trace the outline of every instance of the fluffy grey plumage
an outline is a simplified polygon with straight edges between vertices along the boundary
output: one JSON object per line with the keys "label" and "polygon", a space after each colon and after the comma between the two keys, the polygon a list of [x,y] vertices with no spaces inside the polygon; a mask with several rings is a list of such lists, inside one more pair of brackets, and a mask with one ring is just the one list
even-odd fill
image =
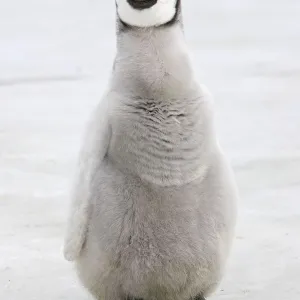
{"label": "fluffy grey plumage", "polygon": [[[211,96],[205,88],[196,81],[189,58],[180,22],[174,22],[166,26],[153,26],[145,28],[132,27],[118,31],[117,52],[112,78],[107,92],[96,111],[88,127],[80,159],[79,173],[74,188],[73,198],[64,251],[66,259],[76,262],[78,274],[84,286],[98,299],[113,300],[124,299],[128,297],[161,300],[187,300],[208,295],[215,290],[222,277],[234,234],[237,193],[232,173],[218,144],[214,128]],[[118,26],[128,26],[120,22]]]}

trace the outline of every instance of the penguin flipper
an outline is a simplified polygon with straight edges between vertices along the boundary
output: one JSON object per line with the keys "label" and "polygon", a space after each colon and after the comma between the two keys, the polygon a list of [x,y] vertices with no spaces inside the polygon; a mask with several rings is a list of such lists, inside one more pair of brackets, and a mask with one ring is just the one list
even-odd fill
{"label": "penguin flipper", "polygon": [[84,137],[84,142],[79,157],[79,167],[71,198],[71,204],[68,222],[67,223],[67,230],[64,242],[63,254],[66,260],[71,261],[76,260],[79,256],[85,241],[88,226],[89,216],[91,212],[90,197],[91,199],[91,183],[105,156],[110,142],[111,132],[109,122],[109,114],[107,101],[103,100],[94,113],[87,127],[87,130]]}

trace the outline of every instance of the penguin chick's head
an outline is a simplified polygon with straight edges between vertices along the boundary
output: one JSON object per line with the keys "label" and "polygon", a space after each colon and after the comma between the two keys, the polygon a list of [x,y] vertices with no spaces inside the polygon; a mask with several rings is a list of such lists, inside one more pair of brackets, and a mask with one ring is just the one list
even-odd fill
{"label": "penguin chick's head", "polygon": [[155,27],[163,25],[170,22],[175,18],[177,14],[178,6],[180,0],[116,0],[117,10],[118,16],[122,22],[132,26],[139,27]]}

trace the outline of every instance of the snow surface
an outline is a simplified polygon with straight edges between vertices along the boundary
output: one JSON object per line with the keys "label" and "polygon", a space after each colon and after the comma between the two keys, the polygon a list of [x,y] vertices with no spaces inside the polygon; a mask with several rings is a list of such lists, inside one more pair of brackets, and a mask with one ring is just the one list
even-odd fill
{"label": "snow surface", "polygon": [[[84,123],[98,101],[107,82],[114,54],[114,0],[2,0],[0,4],[0,254],[0,300],[90,299],[80,286],[71,265],[63,259],[61,249],[69,201],[68,194]],[[300,0],[186,0],[184,10],[187,39],[193,54],[199,80],[207,85],[215,95],[218,128],[221,142],[235,169],[241,195],[238,231],[227,274],[218,292],[212,299],[283,300],[300,300],[300,294],[300,101]]]}

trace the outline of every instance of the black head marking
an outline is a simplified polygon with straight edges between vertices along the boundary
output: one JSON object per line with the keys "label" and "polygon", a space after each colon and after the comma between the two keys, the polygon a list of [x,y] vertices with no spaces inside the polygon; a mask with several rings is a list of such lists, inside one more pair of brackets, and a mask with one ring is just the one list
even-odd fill
{"label": "black head marking", "polygon": [[150,7],[154,6],[157,2],[157,0],[127,0],[128,3],[135,9],[141,10],[150,8]]}

